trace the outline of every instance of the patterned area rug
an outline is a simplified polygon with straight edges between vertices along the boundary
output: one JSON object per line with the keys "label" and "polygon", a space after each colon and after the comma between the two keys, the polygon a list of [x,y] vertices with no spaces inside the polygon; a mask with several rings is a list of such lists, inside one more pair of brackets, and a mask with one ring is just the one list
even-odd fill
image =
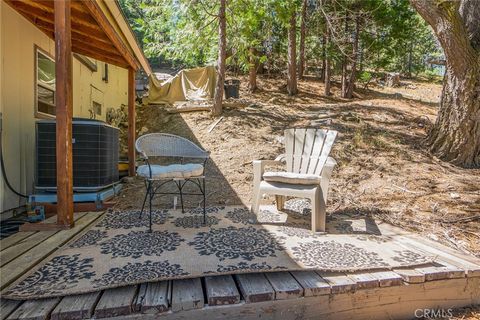
{"label": "patterned area rug", "polygon": [[312,269],[326,271],[353,271],[421,265],[432,261],[431,257],[426,257],[386,236],[381,235],[374,221],[364,217],[336,216],[328,220],[328,234],[312,234],[310,230],[310,217],[308,209],[290,210],[281,213],[273,209],[265,209],[256,217],[243,207],[213,207],[208,209],[206,226],[202,225],[203,217],[200,210],[193,210],[185,214],[172,210],[155,210],[153,218],[153,233],[148,233],[148,218],[146,214],[139,220],[138,211],[111,211],[94,227],[65,246],[53,258],[12,285],[3,294],[3,298],[28,299],[77,294],[144,282],[222,274]]}

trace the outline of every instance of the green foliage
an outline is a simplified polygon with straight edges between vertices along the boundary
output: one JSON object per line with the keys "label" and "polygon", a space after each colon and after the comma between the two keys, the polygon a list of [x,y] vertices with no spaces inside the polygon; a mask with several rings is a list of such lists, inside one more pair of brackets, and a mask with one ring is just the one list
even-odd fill
{"label": "green foliage", "polygon": [[358,81],[362,83],[362,84],[366,84],[371,80],[373,76],[370,72],[366,71],[361,71],[358,77]]}
{"label": "green foliage", "polygon": [[[360,45],[361,55],[360,67],[364,69],[392,71],[417,74],[428,69],[427,58],[438,58],[442,54],[429,28],[406,0],[309,0],[307,10],[306,60],[309,65],[316,64],[320,66],[324,53],[332,60],[339,71],[339,65],[352,51],[352,41],[354,33],[354,21],[357,16],[361,19]],[[194,66],[216,63],[218,48],[218,1],[210,0],[118,0],[147,57],[153,59],[158,57],[175,65]],[[270,70],[283,70],[285,66],[287,47],[287,30],[292,11],[299,13],[303,0],[228,0],[227,5],[227,66],[244,72],[248,71],[254,53],[253,61],[264,63]],[[332,35],[330,45],[325,48],[322,40],[328,27]],[[348,20],[348,32],[345,32],[345,20],[346,16]],[[359,81],[365,81],[366,73],[360,75]]]}

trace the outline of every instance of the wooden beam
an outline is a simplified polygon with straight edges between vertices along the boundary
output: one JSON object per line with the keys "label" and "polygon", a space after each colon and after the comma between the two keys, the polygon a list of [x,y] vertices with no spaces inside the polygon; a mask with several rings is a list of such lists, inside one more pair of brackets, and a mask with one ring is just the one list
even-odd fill
{"label": "wooden beam", "polygon": [[[29,20],[34,24],[40,27],[54,28],[54,13],[47,11],[43,11],[35,7],[30,6],[24,2],[7,0],[7,4],[8,3],[18,12]],[[74,19],[72,16],[71,26],[72,30],[72,34],[79,34],[87,37],[90,39],[94,39],[104,43],[105,45],[109,45],[113,47],[112,43],[110,40],[100,28],[98,25],[92,25],[88,23],[82,23],[80,19]]]}
{"label": "wooden beam", "polygon": [[55,94],[56,106],[56,164],[57,186],[57,224],[64,226],[73,227],[74,223],[73,214],[73,175],[72,152],[72,136],[73,94],[72,79],[71,22],[70,9],[71,4],[70,0],[54,1],[55,11],[55,40],[56,90]]}
{"label": "wooden beam", "polygon": [[[72,40],[72,52],[84,55],[94,59],[124,68],[128,68],[129,64],[121,57],[115,54],[106,55],[96,50],[83,45],[81,42],[75,41],[74,43]],[[54,39],[54,32],[42,27],[39,27],[40,30],[53,39]]]}
{"label": "wooden beam", "polygon": [[135,117],[136,119],[135,110],[135,94],[136,96],[135,87],[135,71],[133,68],[129,68],[128,71],[128,149],[129,171],[129,176],[135,176],[135,170],[136,172],[135,163],[136,154],[135,147]]}
{"label": "wooden beam", "polygon": [[128,49],[125,45],[123,41],[116,31],[110,23],[104,13],[96,2],[91,0],[86,0],[81,3],[89,10],[92,16],[97,22],[100,28],[104,31],[107,36],[112,42],[119,52],[135,71],[140,68],[139,64],[134,56]]}

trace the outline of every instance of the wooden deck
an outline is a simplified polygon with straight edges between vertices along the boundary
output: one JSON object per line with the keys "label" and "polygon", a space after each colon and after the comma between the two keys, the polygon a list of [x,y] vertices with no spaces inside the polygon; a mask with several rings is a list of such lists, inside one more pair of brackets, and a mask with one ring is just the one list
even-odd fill
{"label": "wooden deck", "polygon": [[[428,254],[437,256],[437,263],[419,268],[409,268],[379,272],[343,273],[318,273],[313,271],[246,274],[223,276],[210,276],[201,278],[158,282],[111,289],[100,292],[68,297],[26,301],[1,300],[1,319],[87,319],[91,318],[120,319],[256,319],[260,317],[267,319],[381,319],[412,319],[416,309],[445,309],[480,304],[480,260],[460,253],[434,242],[385,224],[380,224],[382,233],[397,238],[404,244]],[[86,231],[103,213],[79,213],[75,215],[76,225],[72,230],[56,231],[22,232],[0,241],[1,279],[2,290],[26,272],[48,258],[54,252],[73,238]]]}

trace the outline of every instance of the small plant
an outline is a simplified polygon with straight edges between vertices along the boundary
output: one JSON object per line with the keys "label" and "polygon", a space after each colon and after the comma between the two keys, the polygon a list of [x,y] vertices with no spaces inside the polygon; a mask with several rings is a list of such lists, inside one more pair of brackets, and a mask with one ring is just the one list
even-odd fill
{"label": "small plant", "polygon": [[359,74],[358,81],[363,84],[364,89],[367,89],[369,84],[371,81],[373,77],[373,76],[370,72],[366,71],[363,71]]}

